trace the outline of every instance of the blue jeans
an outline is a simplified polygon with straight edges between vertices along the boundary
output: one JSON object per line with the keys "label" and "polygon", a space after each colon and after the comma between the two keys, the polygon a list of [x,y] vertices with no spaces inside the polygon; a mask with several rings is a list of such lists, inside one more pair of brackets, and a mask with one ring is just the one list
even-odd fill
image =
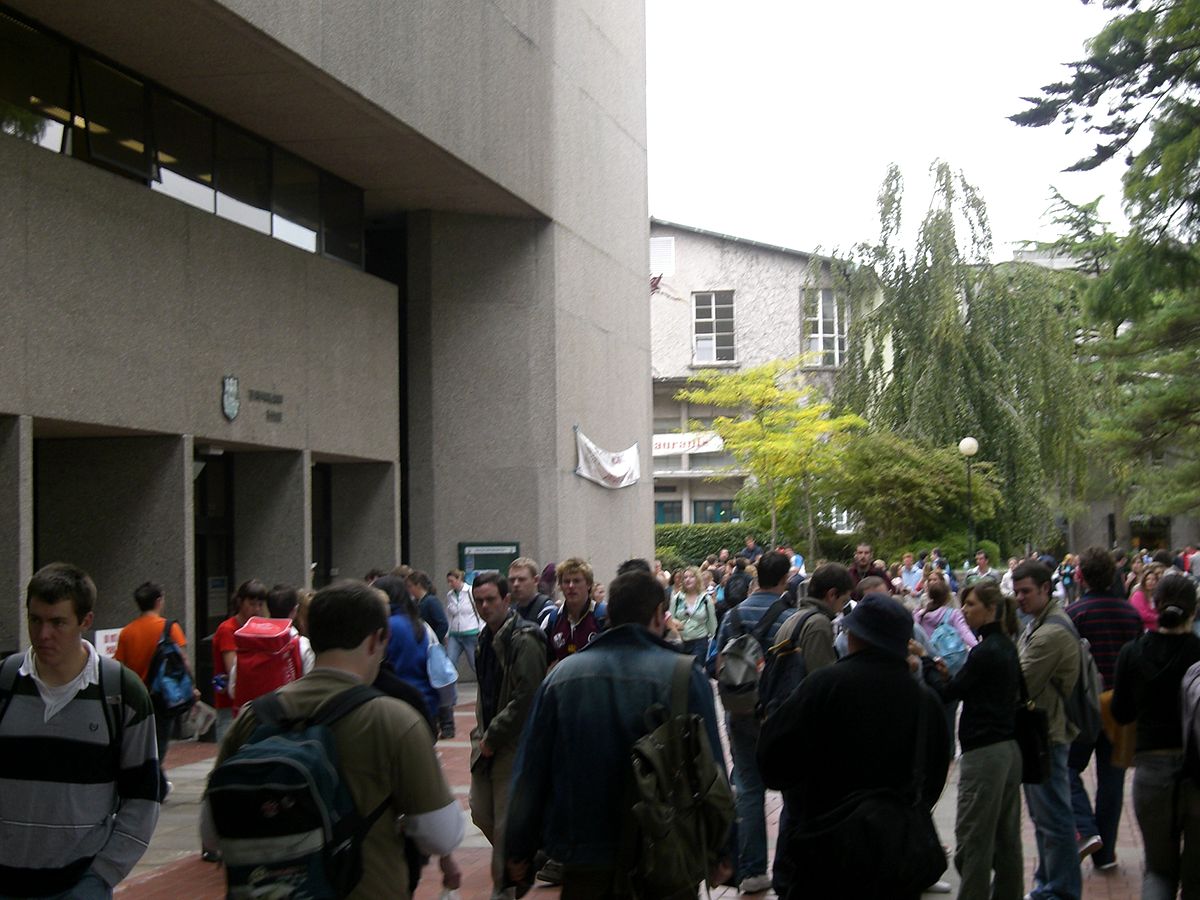
{"label": "blue jeans", "polygon": [[[106,883],[94,872],[89,870],[73,887],[62,893],[42,898],[42,900],[110,900],[113,896],[113,888]],[[0,900],[19,900],[19,898],[5,894],[0,894]]]}
{"label": "blue jeans", "polygon": [[1174,900],[1181,887],[1184,900],[1200,897],[1200,795],[1200,790],[1191,779],[1183,776],[1183,753],[1138,753],[1135,758],[1135,771],[1133,779],[1133,798],[1134,810],[1143,839],[1145,858],[1142,894],[1143,900]]}
{"label": "blue jeans", "polygon": [[463,654],[467,656],[468,665],[472,673],[475,674],[475,656],[478,639],[478,633],[472,634],[461,634],[450,632],[447,637],[446,644],[446,651],[451,663],[457,667],[459,658]]}
{"label": "blue jeans", "polygon": [[1025,785],[1025,795],[1030,815],[1035,827],[1035,837],[1038,854],[1038,865],[1034,874],[1034,886],[1029,896],[1035,900],[1081,900],[1082,882],[1067,768],[1069,744],[1051,744],[1051,775],[1041,785]]}
{"label": "blue jeans", "polygon": [[[1094,745],[1083,741],[1077,741],[1071,745],[1068,758],[1068,770],[1076,832],[1082,839],[1098,834],[1104,846],[1091,857],[1097,866],[1115,862],[1115,850],[1124,794],[1125,770],[1111,764],[1112,746],[1106,734],[1101,731]],[[1089,764],[1094,750],[1097,784],[1094,810],[1080,777]]]}
{"label": "blue jeans", "polygon": [[765,789],[757,767],[756,749],[760,731],[759,723],[753,715],[726,715],[726,721],[730,747],[734,765],[733,782],[736,794],[735,800],[738,846],[738,881],[751,876],[767,874],[767,834],[764,809]]}

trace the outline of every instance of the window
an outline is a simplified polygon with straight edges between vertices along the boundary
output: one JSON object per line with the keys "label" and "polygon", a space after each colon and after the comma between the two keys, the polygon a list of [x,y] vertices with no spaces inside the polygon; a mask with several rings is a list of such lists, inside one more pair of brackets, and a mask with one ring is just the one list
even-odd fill
{"label": "window", "polygon": [[651,237],[649,243],[650,275],[661,275],[665,277],[673,277],[675,273],[675,238],[670,236],[663,237]]}
{"label": "window", "polygon": [[668,455],[668,456],[653,457],[653,468],[655,472],[671,472],[683,470],[683,459],[682,455]]}
{"label": "window", "polygon": [[805,303],[805,332],[808,339],[807,348],[817,361],[809,364],[830,367],[840,366],[844,360],[846,351],[846,334],[849,317],[843,303],[836,298],[833,289],[822,288],[808,291]]}
{"label": "window", "polygon": [[326,173],[321,174],[321,200],[323,211],[323,253],[362,267],[363,263],[363,249],[364,212],[363,191]]}
{"label": "window", "polygon": [[676,500],[668,500],[666,501],[655,501],[655,524],[676,524],[682,522],[682,501]]}
{"label": "window", "polygon": [[676,432],[680,430],[680,420],[678,414],[671,416],[655,416],[653,422],[654,434],[666,434]]}
{"label": "window", "polygon": [[214,120],[198,110],[159,91],[153,91],[151,106],[155,145],[155,179],[150,182],[151,188],[210,213],[215,211],[215,192],[213,188],[214,156]]}
{"label": "window", "polygon": [[272,234],[281,240],[305,250],[315,253],[320,225],[319,181],[320,174],[316,167],[277,149],[274,153],[272,172]]}
{"label": "window", "polygon": [[717,291],[693,293],[694,313],[694,335],[693,364],[698,365],[735,361],[733,306],[734,291]]}
{"label": "window", "polygon": [[75,116],[72,140],[73,155],[107,165],[143,179],[149,178],[149,159],[146,146],[146,89],[142,82],[85,54],[79,57],[79,68],[82,103],[78,108],[83,114]]}
{"label": "window", "polygon": [[271,212],[270,149],[267,144],[225,122],[218,122],[216,136],[216,163],[217,215],[234,221],[265,234],[271,234]]}
{"label": "window", "polygon": [[61,152],[65,127],[71,120],[71,57],[69,48],[15,19],[0,13],[0,132],[33,142],[56,152]]}
{"label": "window", "polygon": [[693,502],[693,523],[706,523],[729,522],[733,521],[733,500],[698,500]]}

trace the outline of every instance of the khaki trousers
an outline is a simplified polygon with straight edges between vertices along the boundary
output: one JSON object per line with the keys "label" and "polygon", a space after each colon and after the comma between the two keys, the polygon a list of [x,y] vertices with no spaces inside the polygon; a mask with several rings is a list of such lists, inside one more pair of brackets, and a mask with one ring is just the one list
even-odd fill
{"label": "khaki trousers", "polygon": [[507,750],[498,753],[488,760],[482,758],[472,772],[469,799],[472,820],[492,845],[492,876],[495,890],[499,891],[504,884],[506,855],[504,838],[509,800],[510,785],[515,758],[515,751]]}

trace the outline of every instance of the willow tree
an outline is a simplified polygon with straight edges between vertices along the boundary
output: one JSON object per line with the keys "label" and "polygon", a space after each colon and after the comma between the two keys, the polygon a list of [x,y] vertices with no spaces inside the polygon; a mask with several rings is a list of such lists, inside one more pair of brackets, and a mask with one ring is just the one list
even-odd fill
{"label": "willow tree", "polygon": [[854,414],[833,415],[831,403],[819,398],[815,388],[803,384],[800,359],[779,360],[742,371],[724,372],[714,369],[703,370],[688,379],[689,386],[675,395],[681,401],[729,410],[732,414],[715,417],[710,427],[720,435],[727,450],[750,477],[740,495],[755,494],[769,514],[771,546],[777,544],[779,517],[798,497],[805,506],[810,555],[817,551],[816,520],[811,488],[812,479],[836,463],[839,444],[850,430],[863,424]]}
{"label": "willow tree", "polygon": [[[878,243],[858,247],[854,262],[843,266],[844,287],[858,311],[848,337],[849,353],[836,383],[835,402],[869,420],[872,428],[891,431],[931,448],[955,444],[967,434],[979,440],[979,460],[991,463],[1001,494],[990,530],[1005,548],[1050,536],[1055,513],[1071,510],[1079,483],[1081,414],[1088,393],[1086,376],[1077,363],[1080,322],[1080,275],[1022,263],[991,264],[992,238],[984,199],[962,174],[939,162],[932,167],[935,191],[910,252],[901,245],[903,182],[898,168],[892,166],[878,196],[881,227]],[[866,271],[878,278],[877,300],[871,300]]]}

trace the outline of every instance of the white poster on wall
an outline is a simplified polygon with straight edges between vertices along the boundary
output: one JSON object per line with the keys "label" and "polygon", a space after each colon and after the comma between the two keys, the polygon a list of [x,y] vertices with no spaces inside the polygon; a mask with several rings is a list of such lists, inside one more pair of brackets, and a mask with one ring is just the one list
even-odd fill
{"label": "white poster on wall", "polygon": [[94,646],[100,655],[111,658],[115,655],[118,639],[122,628],[116,628],[112,629],[97,629],[95,632],[95,641]]}
{"label": "white poster on wall", "polygon": [[719,453],[724,450],[723,440],[715,431],[706,431],[702,432],[668,433],[653,435],[652,456],[656,457],[680,455]]}
{"label": "white poster on wall", "polygon": [[575,426],[578,460],[576,474],[607,488],[616,489],[636,484],[640,479],[639,447],[637,443],[623,451],[610,451],[600,448],[583,434],[579,427]]}

